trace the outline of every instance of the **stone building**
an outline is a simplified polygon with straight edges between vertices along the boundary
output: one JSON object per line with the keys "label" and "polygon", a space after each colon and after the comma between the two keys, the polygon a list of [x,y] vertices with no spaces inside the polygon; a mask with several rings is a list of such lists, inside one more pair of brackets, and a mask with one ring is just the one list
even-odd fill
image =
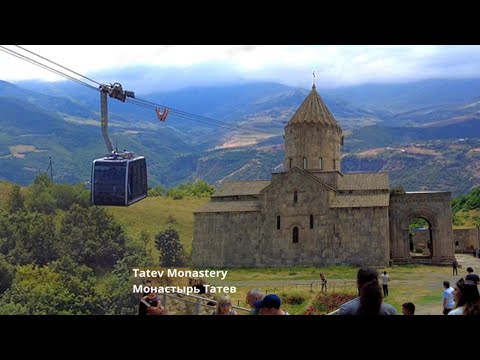
{"label": "stone building", "polygon": [[[211,201],[195,211],[192,259],[194,267],[259,267],[304,265],[325,266],[329,265],[384,266],[393,263],[409,263],[417,261],[434,264],[451,264],[454,252],[452,237],[451,192],[420,192],[410,193],[390,191],[389,173],[341,173],[341,149],[343,137],[341,128],[313,86],[311,91],[285,127],[285,147],[284,172],[272,174],[272,180],[240,181],[228,182],[211,196]],[[416,218],[424,218],[430,225],[430,250],[428,255],[417,257],[410,252],[409,223]]]}

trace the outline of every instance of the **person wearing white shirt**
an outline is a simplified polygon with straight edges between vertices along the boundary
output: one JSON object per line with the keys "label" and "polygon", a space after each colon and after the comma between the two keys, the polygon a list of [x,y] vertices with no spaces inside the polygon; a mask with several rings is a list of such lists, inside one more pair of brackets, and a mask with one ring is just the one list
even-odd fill
{"label": "person wearing white shirt", "polygon": [[382,285],[383,293],[384,297],[387,297],[389,292],[388,291],[388,283],[390,279],[389,276],[385,270],[381,276],[382,281]]}
{"label": "person wearing white shirt", "polygon": [[450,311],[454,309],[455,305],[454,299],[453,298],[453,294],[454,290],[450,285],[449,281],[444,281],[443,284],[444,288],[443,295],[443,315],[448,315]]}

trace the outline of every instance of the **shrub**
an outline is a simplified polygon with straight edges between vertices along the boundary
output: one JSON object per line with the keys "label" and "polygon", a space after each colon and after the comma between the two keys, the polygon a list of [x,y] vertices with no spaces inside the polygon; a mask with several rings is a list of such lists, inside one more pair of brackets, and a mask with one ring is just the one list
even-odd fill
{"label": "shrub", "polygon": [[356,295],[350,294],[332,294],[322,293],[313,301],[312,305],[308,307],[304,313],[304,315],[323,315],[327,314],[336,310],[343,304],[351,300],[356,297]]}
{"label": "shrub", "polygon": [[285,304],[295,305],[302,304],[304,301],[305,303],[305,296],[300,293],[294,293],[296,292],[292,293],[286,294],[281,294],[282,299]]}

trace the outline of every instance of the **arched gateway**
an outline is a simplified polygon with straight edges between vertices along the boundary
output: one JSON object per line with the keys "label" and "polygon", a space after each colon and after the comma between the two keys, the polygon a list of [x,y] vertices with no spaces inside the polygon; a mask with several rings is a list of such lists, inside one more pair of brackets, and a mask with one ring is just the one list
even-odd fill
{"label": "arched gateway", "polygon": [[[274,173],[271,180],[241,181],[228,181],[211,197],[211,201],[195,211],[192,251],[192,262],[195,267],[258,267],[308,265],[319,266],[337,265],[370,266],[385,266],[389,264],[420,262],[431,264],[451,264],[454,254],[452,235],[451,194],[447,192],[406,193],[391,190],[388,172],[344,173],[341,168],[343,136],[341,128],[313,86],[312,90],[285,127],[285,154],[282,172]],[[424,219],[429,225],[428,253],[415,256],[410,255],[409,223],[416,218]]]}
{"label": "arched gateway", "polygon": [[[415,263],[422,263],[442,265],[450,265],[453,260],[454,248],[452,237],[451,193],[447,192],[409,192],[405,193],[392,193],[390,196],[389,217],[390,229],[390,256],[394,264]],[[428,235],[429,241],[427,256],[411,256],[410,251],[410,232],[409,225],[414,218],[421,218],[426,220],[430,226]]]}

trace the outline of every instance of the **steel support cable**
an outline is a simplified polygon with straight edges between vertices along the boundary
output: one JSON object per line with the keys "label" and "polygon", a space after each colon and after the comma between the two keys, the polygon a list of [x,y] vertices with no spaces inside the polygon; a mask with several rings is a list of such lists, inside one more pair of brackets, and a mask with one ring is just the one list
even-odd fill
{"label": "steel support cable", "polygon": [[39,54],[25,48],[19,45],[13,45],[23,50],[40,58],[49,62],[66,70],[81,77],[94,83],[98,85],[102,85],[101,83],[95,80],[83,75],[64,66],[47,58],[42,56]]}
{"label": "steel support cable", "polygon": [[[184,119],[197,121],[208,125],[221,127],[230,130],[248,130],[273,135],[272,133],[227,122],[191,113],[152,102],[138,98],[136,99],[127,99],[127,101],[135,105],[154,110],[160,107],[168,108],[171,113],[176,116]],[[27,62],[31,63],[44,69],[52,72],[74,82],[98,91],[97,88],[63,72],[41,63],[24,55],[0,45],[0,50]],[[83,75],[64,66],[23,47],[18,45],[13,45],[27,52],[64,69],[71,72],[96,84],[101,85],[101,83],[93,79]]]}
{"label": "steel support cable", "polygon": [[30,63],[37,66],[54,73],[67,79],[92,89],[98,90],[97,88],[80,80],[51,67],[47,65],[41,63],[37,61],[19,53],[0,45],[0,50],[8,54]]}

